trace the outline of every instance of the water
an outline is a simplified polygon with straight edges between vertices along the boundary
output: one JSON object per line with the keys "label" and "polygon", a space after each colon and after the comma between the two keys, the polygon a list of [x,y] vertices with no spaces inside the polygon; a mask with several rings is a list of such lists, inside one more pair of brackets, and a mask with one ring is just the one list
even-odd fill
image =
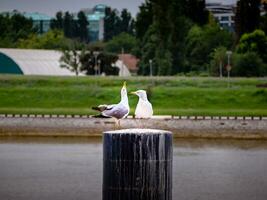
{"label": "water", "polygon": [[[0,143],[0,199],[19,200],[28,200],[33,199],[44,200],[49,199],[58,200],[89,199],[101,200],[102,176],[102,146],[101,139],[49,138],[37,138],[23,139],[1,138]],[[175,140],[174,145],[173,178],[173,200],[247,200],[267,200],[267,142],[263,141],[197,140]]]}

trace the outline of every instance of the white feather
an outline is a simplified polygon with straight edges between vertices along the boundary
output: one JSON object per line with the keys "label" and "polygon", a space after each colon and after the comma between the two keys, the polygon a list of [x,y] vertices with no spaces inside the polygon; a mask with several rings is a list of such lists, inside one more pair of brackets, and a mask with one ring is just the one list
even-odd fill
{"label": "white feather", "polygon": [[148,101],[146,93],[147,92],[143,90],[139,90],[134,93],[138,96],[139,96],[138,104],[137,104],[135,112],[135,117],[138,118],[151,118],[153,115],[153,111],[152,104]]}

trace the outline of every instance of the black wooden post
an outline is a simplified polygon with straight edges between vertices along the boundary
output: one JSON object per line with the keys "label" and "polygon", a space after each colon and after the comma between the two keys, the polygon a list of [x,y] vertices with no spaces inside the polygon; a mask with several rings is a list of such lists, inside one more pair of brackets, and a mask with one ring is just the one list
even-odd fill
{"label": "black wooden post", "polygon": [[103,200],[172,200],[172,133],[167,131],[148,129],[125,129],[114,131],[104,132],[103,141]]}

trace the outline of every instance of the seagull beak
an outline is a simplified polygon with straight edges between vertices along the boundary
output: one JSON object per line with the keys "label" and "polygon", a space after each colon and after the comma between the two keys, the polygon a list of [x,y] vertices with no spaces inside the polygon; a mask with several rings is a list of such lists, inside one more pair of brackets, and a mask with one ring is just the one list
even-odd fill
{"label": "seagull beak", "polygon": [[136,90],[135,92],[130,92],[130,94],[138,95],[137,94]]}
{"label": "seagull beak", "polygon": [[126,88],[126,81],[124,81],[123,87]]}

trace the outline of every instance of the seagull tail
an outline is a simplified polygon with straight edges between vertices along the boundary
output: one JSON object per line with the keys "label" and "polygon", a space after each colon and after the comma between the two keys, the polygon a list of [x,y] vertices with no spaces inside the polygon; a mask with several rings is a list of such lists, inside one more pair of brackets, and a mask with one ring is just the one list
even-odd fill
{"label": "seagull tail", "polygon": [[91,108],[94,110],[96,110],[101,112],[101,109],[98,107],[95,106]]}

